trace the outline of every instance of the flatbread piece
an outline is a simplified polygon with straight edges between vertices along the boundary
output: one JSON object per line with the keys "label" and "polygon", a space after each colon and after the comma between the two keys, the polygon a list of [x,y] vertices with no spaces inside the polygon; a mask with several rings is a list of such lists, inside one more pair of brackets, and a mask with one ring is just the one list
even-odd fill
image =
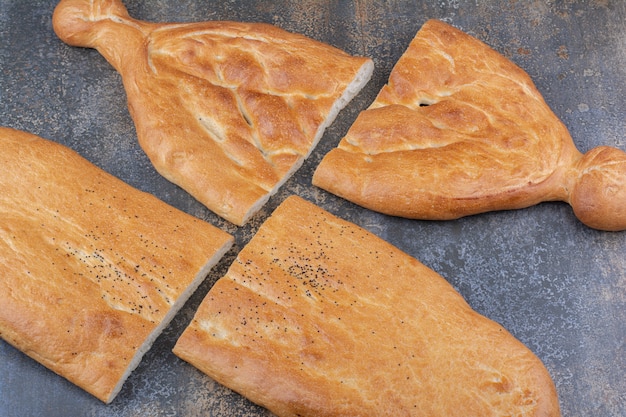
{"label": "flatbread piece", "polygon": [[488,211],[523,208],[546,201],[565,201],[572,205],[575,215],[588,226],[604,230],[626,230],[626,153],[618,149],[604,146],[593,149],[583,156],[576,148],[567,129],[548,106],[528,75],[519,67],[479,40],[443,22],[431,20],[424,24],[391,72],[388,82],[368,109],[362,112],[337,147],[326,155],[314,173],[313,184],[364,207],[390,215],[427,220],[447,220]]}
{"label": "flatbread piece", "polygon": [[180,211],[106,173],[64,146],[18,130],[0,127],[0,298],[0,337],[40,363],[105,402],[111,402],[126,379],[156,338],[233,242],[231,236],[213,226]]}
{"label": "flatbread piece", "polygon": [[229,22],[167,23],[151,23],[132,19],[119,0],[62,0],[54,11],[53,23],[57,35],[70,45],[96,48],[121,75],[140,144],[157,170],[166,178],[182,187],[212,211],[238,226],[244,224],[299,167],[317,144],[327,126],[331,124],[337,114],[367,83],[373,70],[372,60],[349,55],[338,49],[298,34],[290,33],[269,24]]}
{"label": "flatbread piece", "polygon": [[413,258],[372,234],[293,195],[282,203],[239,254],[225,276],[217,281],[201,304],[194,318],[175,346],[174,353],[216,380],[281,416],[495,416],[559,416],[559,407],[554,385],[546,369],[535,355],[498,324],[475,312],[442,277]]}

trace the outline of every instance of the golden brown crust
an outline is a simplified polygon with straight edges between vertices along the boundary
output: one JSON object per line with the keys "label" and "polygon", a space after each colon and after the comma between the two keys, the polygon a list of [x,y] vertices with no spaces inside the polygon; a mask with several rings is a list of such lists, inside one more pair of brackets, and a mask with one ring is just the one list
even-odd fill
{"label": "golden brown crust", "polygon": [[[581,156],[565,127],[549,108],[529,77],[524,71],[480,41],[442,22],[430,19],[420,30],[394,68],[388,81],[370,107],[361,113],[338,147],[326,155],[314,174],[313,184],[370,209],[392,215],[418,219],[445,220],[488,211],[523,208],[543,201],[560,200],[569,202],[579,173],[577,169]],[[618,218],[610,216],[609,227],[626,228],[626,214]],[[617,174],[626,180],[626,168]],[[606,187],[601,183],[594,183],[594,187]],[[626,207],[626,197],[620,203]]]}
{"label": "golden brown crust", "polygon": [[232,243],[232,237],[216,228],[165,204],[149,194],[140,192],[96,167],[66,147],[17,130],[0,128],[0,212],[0,336],[20,350],[105,402],[110,402],[158,334]]}
{"label": "golden brown crust", "polygon": [[597,229],[609,231],[617,231],[626,230],[626,153],[618,149],[604,146],[599,146],[587,152],[577,165],[575,184],[570,194],[570,203],[574,210],[575,215],[584,223],[589,226]]}
{"label": "golden brown crust", "polygon": [[317,144],[325,128],[369,79],[374,65],[370,59],[351,56],[335,48],[267,24],[227,22],[211,22],[176,24],[154,24],[131,19],[119,1],[97,0],[92,7],[88,1],[64,0],[56,8],[53,21],[55,30],[60,38],[73,45],[97,48],[121,74],[140,143],[157,170],[168,179],[179,185],[217,214],[236,224],[242,225],[299,166]]}
{"label": "golden brown crust", "polygon": [[559,408],[554,386],[548,373],[538,358],[498,324],[476,313],[442,277],[391,245],[352,224],[337,218],[298,197],[290,197],[278,208],[241,252],[225,276],[214,285],[174,348],[175,353],[213,378],[281,416],[361,416],[384,415],[431,416],[559,416]]}

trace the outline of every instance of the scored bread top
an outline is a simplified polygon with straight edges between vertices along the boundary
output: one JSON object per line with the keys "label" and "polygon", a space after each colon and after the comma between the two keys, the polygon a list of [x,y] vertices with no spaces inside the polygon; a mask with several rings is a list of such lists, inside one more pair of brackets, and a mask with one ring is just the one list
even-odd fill
{"label": "scored bread top", "polygon": [[299,168],[338,113],[368,81],[373,70],[372,59],[352,56],[334,47],[268,24],[218,21],[191,23],[148,23],[131,18],[119,0],[106,1],[62,0],[56,8],[53,19],[54,29],[61,39],[72,45],[96,48],[121,74],[139,142],[155,167],[163,176],[182,187],[212,211],[237,225],[245,223],[286,180]]}
{"label": "scored bread top", "polygon": [[25,132],[0,127],[0,303],[0,337],[44,365],[105,402],[110,402],[120,389],[123,382],[162,329],[201,282],[211,268],[232,244],[231,236],[211,225],[171,207],[150,195],[135,189],[98,168],[68,148]]}
{"label": "scored bread top", "polygon": [[423,25],[393,69],[388,81],[369,108],[361,113],[337,147],[326,155],[314,173],[313,184],[367,208],[395,216],[433,220],[447,220],[488,211],[523,208],[545,201],[564,201],[571,204],[577,217],[590,227],[606,230],[624,230],[626,226],[626,154],[619,149],[603,147],[583,155],[577,150],[567,129],[548,106],[530,78],[521,68],[479,40],[443,22],[431,19]]}
{"label": "scored bread top", "polygon": [[372,234],[294,195],[282,203],[242,250],[224,277],[217,282],[204,299],[191,323],[177,342],[174,353],[218,381],[281,416],[361,416],[384,415],[429,416],[559,416],[559,408],[555,388],[546,369],[535,355],[498,324],[475,312],[442,277],[413,258]]}

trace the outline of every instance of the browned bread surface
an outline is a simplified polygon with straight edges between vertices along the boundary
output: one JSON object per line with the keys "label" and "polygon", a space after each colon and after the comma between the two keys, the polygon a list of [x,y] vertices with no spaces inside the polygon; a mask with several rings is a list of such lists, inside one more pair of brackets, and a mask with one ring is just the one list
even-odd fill
{"label": "browned bread surface", "polygon": [[545,201],[565,201],[571,204],[577,217],[590,227],[607,230],[626,230],[626,152],[609,147],[597,158],[600,148],[583,156],[576,148],[566,128],[547,105],[527,74],[513,63],[480,41],[443,22],[431,20],[424,24],[392,71],[388,81],[370,107],[361,113],[339,145],[325,156],[314,175],[313,184],[367,208],[391,215],[430,220],[447,220],[488,211],[523,208]]}
{"label": "browned bread surface", "polygon": [[25,132],[0,127],[0,320],[0,337],[42,364],[105,402],[110,402],[163,328],[231,245],[233,237],[212,226],[165,204],[152,196],[135,189],[96,167],[68,148]]}
{"label": "browned bread surface", "polygon": [[554,385],[546,369],[535,355],[498,324],[475,312],[441,276],[388,243],[351,223],[342,220],[294,195],[287,199],[261,227],[258,232],[239,254],[225,276],[213,286],[174,348],[176,354],[213,378],[280,416],[491,416],[559,416],[559,407]]}
{"label": "browned bread surface", "polygon": [[351,56],[336,48],[267,24],[230,22],[170,23],[150,23],[132,19],[119,0],[62,0],[57,7],[53,17],[55,33],[68,44],[96,48],[122,76],[131,115],[135,123],[139,142],[157,170],[166,178],[182,187],[215,213],[238,225],[245,223],[302,163],[319,141],[325,128],[333,121],[336,115],[369,80],[374,65],[370,59]]}

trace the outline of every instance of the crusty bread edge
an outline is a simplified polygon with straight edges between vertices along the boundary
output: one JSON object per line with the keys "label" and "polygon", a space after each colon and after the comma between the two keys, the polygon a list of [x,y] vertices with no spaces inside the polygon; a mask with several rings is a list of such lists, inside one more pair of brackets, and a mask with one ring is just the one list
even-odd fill
{"label": "crusty bread edge", "polygon": [[176,300],[163,319],[148,336],[137,350],[126,369],[124,373],[105,401],[106,404],[111,403],[121,390],[122,386],[130,375],[140,363],[145,353],[148,352],[157,338],[190,297],[197,289],[204,280],[210,271],[231,248],[234,242],[233,236],[212,256],[198,272],[192,281]]}
{"label": "crusty bread edge", "polygon": [[299,159],[274,187],[252,205],[242,218],[241,225],[246,224],[253,215],[257,213],[290,177],[298,170],[316,147],[321,139],[325,131],[334,121],[339,113],[365,86],[371,79],[374,69],[374,64],[372,60],[367,58],[360,68],[351,82],[345,89],[343,93],[334,103],[325,119],[320,125],[312,141],[312,145],[305,156]]}

